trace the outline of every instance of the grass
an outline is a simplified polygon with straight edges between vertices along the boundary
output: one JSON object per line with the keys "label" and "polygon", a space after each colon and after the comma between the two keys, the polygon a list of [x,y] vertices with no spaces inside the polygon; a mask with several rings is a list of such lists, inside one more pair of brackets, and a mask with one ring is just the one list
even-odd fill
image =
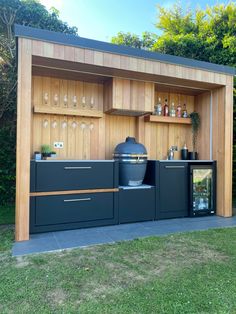
{"label": "grass", "polygon": [[15,206],[11,204],[9,205],[1,205],[0,208],[0,225],[7,224],[14,224],[15,220]]}
{"label": "grass", "polygon": [[121,314],[152,313],[236,313],[236,228],[212,229],[207,231],[177,234],[164,237],[154,237],[108,245],[104,245],[81,249],[13,258],[10,252],[10,246],[13,236],[13,229],[6,229],[0,243],[5,243],[1,249],[0,258],[0,313],[103,313]]}

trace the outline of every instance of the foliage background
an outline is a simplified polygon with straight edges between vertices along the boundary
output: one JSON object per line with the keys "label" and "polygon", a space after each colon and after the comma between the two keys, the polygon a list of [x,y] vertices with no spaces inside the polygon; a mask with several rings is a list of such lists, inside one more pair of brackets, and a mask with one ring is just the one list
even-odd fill
{"label": "foliage background", "polygon": [[[158,16],[156,25],[157,29],[162,30],[161,36],[145,31],[141,37],[134,34],[121,32],[112,38],[112,42],[118,44],[176,55],[232,66],[236,66],[236,6],[234,1],[226,5],[217,5],[213,7],[209,7],[205,10],[193,10],[183,11],[180,5],[176,4],[170,9],[166,9],[162,7],[157,7]],[[15,41],[13,31],[13,27],[14,23],[61,32],[78,35],[78,31],[76,27],[71,27],[66,23],[59,19],[59,13],[54,7],[48,12],[45,7],[35,0],[0,0],[0,205],[14,202],[15,190],[15,166],[16,120],[16,89],[17,85],[16,64],[16,56]],[[233,191],[236,196],[236,141],[234,138],[234,158]],[[236,93],[234,88],[234,121],[236,116]],[[236,132],[236,124],[234,123],[234,135]]]}

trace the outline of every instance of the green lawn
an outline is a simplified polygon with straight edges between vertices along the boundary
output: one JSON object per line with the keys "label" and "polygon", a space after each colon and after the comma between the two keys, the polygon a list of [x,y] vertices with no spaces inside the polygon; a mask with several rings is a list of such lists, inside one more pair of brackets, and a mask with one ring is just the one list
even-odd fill
{"label": "green lawn", "polygon": [[7,224],[14,224],[15,220],[15,205],[1,205],[0,208],[0,225]]}
{"label": "green lawn", "polygon": [[2,226],[1,232],[0,275],[0,313],[103,313],[121,314],[158,313],[236,313],[236,228],[217,229],[201,232],[195,232],[171,235],[164,237],[152,237],[140,240],[129,241],[110,245],[104,245],[87,248],[15,258],[11,257],[10,249],[13,236],[13,230]]}

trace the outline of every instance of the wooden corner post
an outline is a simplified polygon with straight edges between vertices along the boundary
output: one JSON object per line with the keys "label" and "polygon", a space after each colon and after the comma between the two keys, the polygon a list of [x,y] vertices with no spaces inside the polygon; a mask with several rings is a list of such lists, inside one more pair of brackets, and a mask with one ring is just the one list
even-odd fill
{"label": "wooden corner post", "polygon": [[15,235],[17,241],[29,240],[29,203],[30,181],[30,149],[31,127],[31,89],[32,63],[31,40],[23,38],[18,38],[18,79],[17,102],[17,137],[16,160],[16,235]]}
{"label": "wooden corner post", "polygon": [[231,77],[230,83],[223,87],[213,90],[213,116],[212,114],[213,122],[213,159],[217,160],[217,214],[221,216],[228,217],[232,216],[232,153],[233,125],[233,82]]}

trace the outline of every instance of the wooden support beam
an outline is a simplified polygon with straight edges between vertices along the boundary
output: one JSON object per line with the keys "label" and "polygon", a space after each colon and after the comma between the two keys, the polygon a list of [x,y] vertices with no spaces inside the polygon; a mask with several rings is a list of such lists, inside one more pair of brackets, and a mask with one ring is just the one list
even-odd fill
{"label": "wooden support beam", "polygon": [[225,101],[224,105],[225,111],[225,121],[224,119],[225,127],[225,131],[224,135],[225,139],[224,144],[224,173],[225,177],[224,192],[224,210],[223,214],[226,218],[232,216],[232,160],[233,150],[232,152],[233,144],[233,77],[230,77],[232,81],[231,84],[225,87]]}
{"label": "wooden support beam", "polygon": [[213,91],[213,159],[217,161],[217,214],[221,216],[228,217],[232,216],[232,136],[233,102],[232,83],[224,87],[214,90]]}
{"label": "wooden support beam", "polygon": [[31,79],[32,63],[31,44],[31,40],[20,38],[18,40],[18,80],[17,103],[17,133],[16,166],[16,241],[29,240],[29,201],[30,179],[30,153],[31,121]]}

